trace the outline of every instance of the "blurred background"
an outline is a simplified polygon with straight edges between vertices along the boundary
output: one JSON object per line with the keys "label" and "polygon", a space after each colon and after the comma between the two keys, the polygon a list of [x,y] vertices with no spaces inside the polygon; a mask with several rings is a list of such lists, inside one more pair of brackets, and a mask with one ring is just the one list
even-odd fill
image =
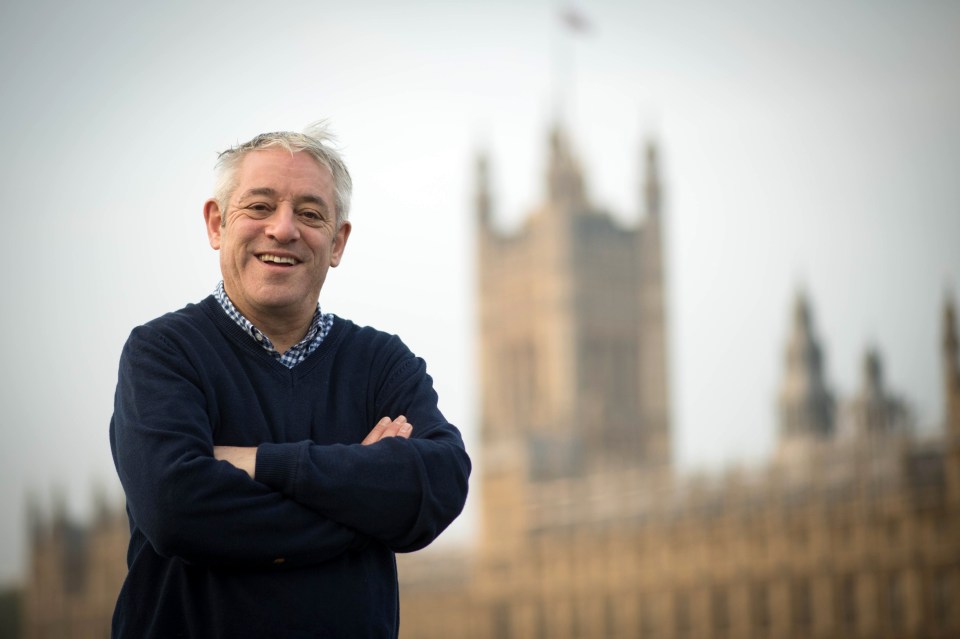
{"label": "blurred background", "polygon": [[[755,592],[746,585],[700,588],[695,566],[677,592],[649,592],[645,575],[623,576],[603,603],[584,605],[574,591],[548,594],[549,557],[564,555],[547,522],[516,521],[516,549],[494,548],[480,531],[495,517],[509,518],[594,496],[579,481],[620,472],[635,473],[629,499],[610,477],[594,482],[612,505],[604,529],[622,531],[581,546],[664,544],[696,491],[725,493],[731,477],[807,476],[847,458],[817,443],[785,452],[784,425],[788,343],[810,343],[819,365],[806,371],[821,391],[797,400],[827,407],[822,435],[858,430],[844,402],[869,390],[869,361],[878,361],[884,392],[898,406],[891,464],[899,469],[921,449],[939,477],[949,477],[942,333],[946,302],[960,287],[960,6],[954,3],[856,2],[776,6],[761,2],[441,2],[164,3],[139,7],[103,1],[74,5],[16,0],[0,5],[0,116],[6,245],[0,255],[3,282],[0,486],[0,584],[4,619],[44,607],[43,593],[85,591],[84,566],[108,561],[90,550],[98,522],[115,522],[123,502],[106,441],[119,352],[132,327],[210,294],[219,279],[217,256],[207,245],[201,214],[217,152],[264,131],[298,128],[329,117],[354,177],[353,231],[344,262],[328,279],[320,300],[324,310],[400,335],[428,363],[448,419],[462,428],[477,465],[470,507],[439,548],[461,558],[437,579],[428,559],[408,567],[412,593],[429,592],[431,580],[458,584],[462,616],[479,636],[708,636],[700,616],[737,637],[739,607],[774,611],[761,632],[779,628],[778,611],[810,608],[813,628],[834,618],[825,600],[926,601],[925,581],[903,566],[871,582],[850,567],[824,591],[811,572],[798,585]],[[592,353],[587,333],[551,331],[547,352],[567,338],[581,356],[531,366],[580,366],[568,390],[586,390],[583,371],[603,370],[622,381],[652,366],[665,404],[654,420],[665,441],[634,441],[637,463],[611,462],[567,425],[561,445],[498,402],[494,376],[501,330],[483,325],[484,299],[499,299],[492,273],[502,281],[564,289],[562,274],[585,273],[578,286],[619,293],[603,263],[605,234],[637,243],[640,267],[661,333],[645,334],[643,302],[622,316],[637,319],[640,366],[612,369]],[[490,237],[538,237],[536,220],[602,219],[588,270],[573,249],[562,257],[506,257]],[[936,563],[931,600],[960,594],[956,547]],[[415,625],[420,603],[412,594],[404,624],[411,636],[458,636],[439,620],[432,631]],[[549,546],[521,580],[493,568]],[[103,542],[102,557],[123,557],[122,517]],[[520,610],[490,592],[502,581],[527,594]],[[507,486],[527,486],[530,503],[500,504]],[[575,415],[603,419],[609,398],[602,395]],[[86,628],[98,628],[93,610],[113,608],[108,592],[88,606]],[[490,409],[514,418],[499,433],[489,432]],[[907,615],[903,627],[918,629],[930,605]],[[600,449],[624,442],[596,427]],[[880,628],[856,618],[851,626],[876,637]],[[943,526],[954,531],[957,512],[944,505]],[[650,362],[644,339],[663,351],[660,364]],[[654,526],[636,544],[635,522]],[[553,459],[542,474],[529,459]],[[48,636],[85,636],[61,627]],[[628,398],[645,410],[640,387]],[[638,414],[638,433],[654,428]],[[538,265],[512,278],[511,267]],[[781,461],[800,470],[773,471]]]}

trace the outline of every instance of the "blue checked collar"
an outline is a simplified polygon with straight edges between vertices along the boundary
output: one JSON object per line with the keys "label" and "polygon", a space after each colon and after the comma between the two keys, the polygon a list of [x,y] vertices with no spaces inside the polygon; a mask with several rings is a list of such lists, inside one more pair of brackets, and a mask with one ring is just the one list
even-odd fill
{"label": "blue checked collar", "polygon": [[323,314],[318,303],[318,305],[304,338],[283,354],[278,352],[267,335],[263,333],[238,311],[225,292],[222,279],[218,284],[214,292],[215,297],[225,312],[244,332],[282,364],[288,368],[293,368],[318,348],[329,332],[333,323],[333,314]]}

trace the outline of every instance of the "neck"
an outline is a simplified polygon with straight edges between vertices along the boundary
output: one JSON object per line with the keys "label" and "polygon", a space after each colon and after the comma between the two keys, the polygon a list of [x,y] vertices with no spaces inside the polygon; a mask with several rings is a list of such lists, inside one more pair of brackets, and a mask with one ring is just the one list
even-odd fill
{"label": "neck", "polygon": [[265,306],[246,303],[247,299],[243,296],[233,297],[225,281],[223,291],[233,308],[262,333],[267,336],[275,349],[282,355],[306,335],[317,309],[316,297],[311,305],[305,302],[291,306],[283,305]]}
{"label": "neck", "polygon": [[269,338],[275,349],[282,355],[305,336],[315,313],[315,308],[306,316],[289,317],[279,316],[275,314],[264,315],[240,311],[248,320]]}

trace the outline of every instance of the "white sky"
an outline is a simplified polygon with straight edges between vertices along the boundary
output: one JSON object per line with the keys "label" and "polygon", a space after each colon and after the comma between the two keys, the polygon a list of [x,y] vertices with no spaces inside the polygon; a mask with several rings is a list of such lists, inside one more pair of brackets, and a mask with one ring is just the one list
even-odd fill
{"label": "white sky", "polygon": [[[475,442],[471,170],[475,149],[490,149],[499,218],[511,226],[541,197],[547,134],[560,80],[593,199],[627,221],[636,218],[640,148],[649,133],[661,142],[667,200],[671,378],[676,462],[685,471],[764,459],[775,441],[774,407],[791,300],[801,282],[812,296],[815,322],[826,348],[828,377],[841,397],[856,389],[864,348],[879,345],[891,387],[910,400],[922,426],[930,428],[940,421],[939,324],[944,292],[960,289],[960,4],[945,2],[804,2],[791,8],[764,3],[581,2],[593,30],[565,49],[553,2],[305,2],[157,3],[153,8],[100,0],[84,3],[15,0],[0,5],[0,75],[5,247],[0,253],[4,295],[0,467],[0,584],[22,574],[24,546],[24,495],[31,490],[45,503],[57,487],[80,516],[88,510],[95,483],[119,496],[106,438],[119,351],[132,326],[207,295],[218,280],[217,256],[206,244],[200,209],[210,190],[215,152],[264,130],[298,129],[321,116],[332,119],[355,179],[354,228],[343,266],[332,274],[320,299],[325,309],[398,334],[430,363],[447,416]],[[557,76],[555,59],[566,50],[573,72]]]}

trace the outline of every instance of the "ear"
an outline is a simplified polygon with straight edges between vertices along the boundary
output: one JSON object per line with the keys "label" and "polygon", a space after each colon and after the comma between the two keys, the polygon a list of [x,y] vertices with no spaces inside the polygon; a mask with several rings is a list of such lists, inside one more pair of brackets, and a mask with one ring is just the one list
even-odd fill
{"label": "ear", "polygon": [[334,237],[330,261],[330,267],[336,267],[340,264],[344,250],[352,228],[350,221],[343,221],[340,225]]}
{"label": "ear", "polygon": [[214,250],[219,250],[221,246],[221,236],[223,217],[218,204],[215,199],[210,199],[205,202],[203,209],[204,218],[208,235],[208,239],[211,246]]}

